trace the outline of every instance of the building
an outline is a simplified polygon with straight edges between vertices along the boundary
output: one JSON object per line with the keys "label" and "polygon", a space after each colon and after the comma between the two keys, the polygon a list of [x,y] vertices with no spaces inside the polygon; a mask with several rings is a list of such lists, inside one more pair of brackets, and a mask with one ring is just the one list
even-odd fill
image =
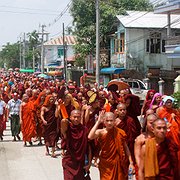
{"label": "building", "polygon": [[[169,61],[165,53],[165,47],[167,39],[167,15],[161,14],[155,14],[152,12],[128,11],[126,15],[117,16],[117,30],[111,37],[111,45],[110,43],[111,51],[111,67],[124,67],[127,69],[135,69],[142,72],[146,74],[152,69],[168,70],[172,70],[176,68],[172,61]],[[180,24],[175,22],[172,26],[172,33],[180,33]],[[178,15],[172,15],[172,22],[180,18]]]}
{"label": "building", "polygon": [[74,61],[75,61],[75,55],[74,46],[76,42],[75,37],[71,35],[67,36],[65,36],[65,46],[63,44],[63,37],[61,36],[50,40],[44,43],[44,49],[45,53],[44,64],[48,72],[49,69],[56,68],[64,68],[64,47],[65,47],[65,51],[66,53],[65,57],[66,65],[71,62]]}
{"label": "building", "polygon": [[[145,77],[149,77],[151,81],[151,88],[158,90],[158,85],[159,78],[163,78],[165,81],[165,94],[171,94],[173,90],[173,79],[177,76],[176,72],[180,67],[179,60],[173,60],[168,58],[166,54],[166,47],[168,39],[167,35],[168,27],[168,19],[166,14],[155,14],[154,12],[132,11],[127,11],[126,15],[117,15],[117,22],[115,22],[117,31],[111,34],[110,41],[110,68],[123,68],[123,67],[127,70],[135,70],[142,73]],[[171,33],[176,35],[180,34],[180,22],[179,24],[180,16],[174,13],[171,17]],[[103,75],[106,80],[112,75],[108,75],[108,71]],[[104,69],[100,70],[103,74]]]}
{"label": "building", "polygon": [[[167,18],[168,24],[167,38],[167,42],[165,47],[167,56],[169,60],[173,62],[173,64],[177,66],[178,67],[174,70],[180,70],[180,32],[173,31],[172,29],[174,25],[176,22],[176,24],[180,23],[180,5],[180,0],[169,0],[167,3],[161,6],[155,8],[154,13],[161,14],[165,14]],[[175,21],[175,23],[174,22],[171,17],[172,17],[172,13],[173,14],[179,15],[179,16]]]}

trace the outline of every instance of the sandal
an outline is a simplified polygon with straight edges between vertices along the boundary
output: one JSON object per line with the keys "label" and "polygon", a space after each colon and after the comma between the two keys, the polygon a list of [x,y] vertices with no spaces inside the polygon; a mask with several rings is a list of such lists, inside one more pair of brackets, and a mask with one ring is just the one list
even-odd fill
{"label": "sandal", "polygon": [[57,157],[55,153],[51,154],[52,159],[53,158],[56,158]]}

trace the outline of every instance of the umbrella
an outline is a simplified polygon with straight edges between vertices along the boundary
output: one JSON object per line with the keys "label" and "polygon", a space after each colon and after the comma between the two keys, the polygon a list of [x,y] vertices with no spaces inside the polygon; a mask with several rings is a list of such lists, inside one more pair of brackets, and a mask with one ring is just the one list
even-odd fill
{"label": "umbrella", "polygon": [[9,68],[8,71],[13,71],[13,68]]}
{"label": "umbrella", "polygon": [[130,87],[128,84],[120,80],[113,80],[109,82],[107,86],[109,91],[118,91],[116,90],[120,91],[124,89],[129,89]]}
{"label": "umbrella", "polygon": [[51,79],[51,76],[49,76],[45,74],[40,74],[36,77],[38,77],[46,79]]}
{"label": "umbrella", "polygon": [[41,74],[41,72],[39,71],[34,72],[35,75]]}

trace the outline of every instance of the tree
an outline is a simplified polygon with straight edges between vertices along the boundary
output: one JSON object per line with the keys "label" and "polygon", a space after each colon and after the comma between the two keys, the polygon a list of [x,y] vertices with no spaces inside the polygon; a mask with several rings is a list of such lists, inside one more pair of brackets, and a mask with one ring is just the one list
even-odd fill
{"label": "tree", "polygon": [[[3,67],[4,67],[4,63],[6,63],[7,68],[11,68],[20,67],[20,46],[22,47],[21,41],[13,44],[7,43],[0,52],[0,66]],[[25,50],[25,67],[28,68],[32,68],[32,64],[33,54],[35,58],[36,63],[40,55],[39,49],[36,47],[40,44],[38,34],[35,29],[33,32],[26,34],[28,35],[28,39],[25,42],[26,49]]]}
{"label": "tree", "polygon": [[7,68],[11,68],[9,67],[14,68],[19,67],[19,44],[17,43],[12,44],[8,43],[3,47],[3,48],[0,53],[0,61],[1,67],[3,67],[5,62],[7,67]]}
{"label": "tree", "polygon": [[32,67],[33,62],[32,61],[34,55],[35,61],[36,63],[37,61],[40,56],[40,49],[37,48],[38,45],[40,45],[39,36],[36,30],[32,31],[34,32],[28,33],[27,32],[28,40],[26,44],[27,48],[27,49],[25,57],[26,63],[27,61],[28,66]]}
{"label": "tree", "polygon": [[[81,60],[83,59],[90,53],[94,55],[95,53],[96,31],[95,24],[96,26],[96,19],[95,0],[73,0],[72,2],[72,6],[70,12],[74,19],[74,23],[75,27],[74,34],[76,36],[77,40],[77,44],[75,47],[76,52],[78,55],[78,59]],[[113,30],[113,25],[116,19],[116,15],[125,14],[126,10],[150,10],[153,8],[152,7],[147,0],[100,0],[100,35],[101,47],[108,47],[108,38],[107,34],[111,31]]]}

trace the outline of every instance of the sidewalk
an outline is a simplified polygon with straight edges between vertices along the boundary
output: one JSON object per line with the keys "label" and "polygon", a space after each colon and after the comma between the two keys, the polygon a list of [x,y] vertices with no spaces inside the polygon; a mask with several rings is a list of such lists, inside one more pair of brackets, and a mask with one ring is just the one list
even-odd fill
{"label": "sidewalk", "polygon": [[[61,162],[62,158],[61,159],[60,152],[62,151],[55,151],[58,156],[57,158],[52,158],[49,156],[45,156],[45,147],[43,146],[38,146],[36,145],[38,142],[32,143],[35,145],[34,146],[23,147],[23,142],[21,141],[12,142],[12,138],[8,121],[6,130],[4,133],[4,140],[0,142],[0,179],[5,180],[63,180],[63,171]],[[91,176],[92,180],[98,180],[99,176],[98,169],[94,167],[91,167]]]}

